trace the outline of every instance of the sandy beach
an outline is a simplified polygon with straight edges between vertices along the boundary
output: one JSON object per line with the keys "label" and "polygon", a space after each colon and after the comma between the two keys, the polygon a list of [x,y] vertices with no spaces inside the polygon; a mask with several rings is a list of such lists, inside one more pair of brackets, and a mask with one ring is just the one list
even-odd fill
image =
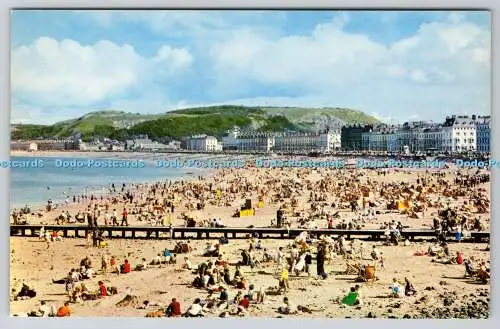
{"label": "sandy beach", "polygon": [[[466,226],[481,223],[483,230],[489,230],[489,182],[476,182],[469,188],[455,184],[457,176],[453,169],[436,172],[397,170],[382,171],[283,168],[279,169],[246,168],[219,170],[201,180],[166,185],[140,184],[122,188],[120,184],[103,200],[75,199],[50,212],[39,210],[23,218],[30,223],[54,224],[63,212],[74,218],[77,214],[98,212],[96,220],[100,226],[105,225],[106,214],[128,208],[128,225],[156,225],[154,218],[162,219],[163,213],[155,213],[154,201],[166,209],[169,202],[175,207],[170,215],[172,226],[185,226],[187,218],[194,218],[198,226],[208,226],[214,217],[228,227],[268,227],[276,224],[276,210],[283,210],[289,227],[322,228],[351,225],[355,228],[388,228],[398,222],[405,228],[431,228],[440,211],[449,207],[465,218]],[[267,294],[263,303],[251,304],[245,315],[263,317],[289,316],[308,317],[406,317],[437,318],[444,317],[479,318],[488,316],[490,284],[480,285],[473,279],[464,277],[464,265],[441,263],[443,259],[453,258],[457,252],[479,264],[489,264],[490,255],[486,243],[449,243],[448,256],[414,255],[429,250],[433,242],[401,243],[397,246],[381,242],[355,242],[351,247],[350,255],[332,253],[332,259],[325,264],[326,279],[318,278],[313,259],[310,278],[304,272],[297,276],[290,273],[289,290],[279,295]],[[17,286],[22,281],[35,289],[38,295],[32,299],[11,301],[11,314],[21,314],[36,310],[41,300],[59,307],[68,299],[64,284],[53,284],[52,279],[63,279],[71,268],[78,268],[81,258],[90,257],[93,269],[100,269],[102,255],[115,256],[120,264],[127,258],[134,267],[144,258],[149,262],[166,248],[173,251],[176,241],[108,240],[106,249],[88,247],[84,239],[68,239],[46,243],[43,239],[11,237],[11,287]],[[100,274],[85,283],[90,290],[98,290],[98,280],[118,289],[118,294],[94,300],[70,304],[75,316],[143,316],[161,306],[145,309],[115,306],[126,294],[135,295],[141,303],[145,300],[158,302],[164,308],[174,296],[180,301],[183,311],[197,298],[206,298],[208,290],[191,287],[196,274],[181,269],[185,255],[196,266],[213,258],[202,257],[207,241],[191,241],[194,250],[188,254],[179,254],[177,264],[156,266],[122,275]],[[345,273],[348,259],[362,264],[376,266],[376,281],[359,283],[360,306],[346,306],[338,303],[355,283],[356,276]],[[258,290],[278,286],[279,273],[275,273],[276,264],[262,262],[254,268],[241,266],[242,275]],[[241,249],[249,249],[250,240],[231,240],[221,247],[223,259],[232,265],[241,260]],[[395,278],[404,286],[405,278],[409,279],[417,292],[414,297],[391,298],[391,286]],[[277,312],[285,295],[293,303],[311,311],[284,315]],[[293,240],[266,240],[261,242],[272,255],[282,246],[287,253]],[[255,209],[255,216],[236,218],[232,216],[246,200],[250,199]],[[384,262],[383,267],[369,256],[374,244],[382,251]],[[402,210],[391,210],[389,205],[398,200],[414,200]],[[226,286],[231,299],[241,290],[226,284],[220,284]],[[263,249],[255,251],[255,260],[263,259]],[[205,316],[220,316],[220,311],[207,311]],[[317,242],[309,242],[312,252],[316,254]],[[360,208],[354,211],[350,208],[354,199]],[[476,173],[462,172],[463,177],[473,177]],[[263,208],[255,207],[259,199],[264,201]],[[128,193],[133,196],[133,202],[122,197]],[[466,308],[472,300],[476,305]],[[474,206],[474,200],[484,200]],[[236,267],[230,266],[232,276]],[[357,253],[365,249],[364,255]]]}

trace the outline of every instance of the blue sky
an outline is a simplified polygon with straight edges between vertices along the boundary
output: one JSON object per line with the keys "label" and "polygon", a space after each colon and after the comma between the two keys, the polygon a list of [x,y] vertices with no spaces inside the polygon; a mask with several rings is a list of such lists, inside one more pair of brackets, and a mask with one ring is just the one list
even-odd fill
{"label": "blue sky", "polygon": [[157,113],[185,107],[218,104],[232,104],[315,107],[348,107],[358,109],[389,122],[425,119],[439,121],[449,114],[490,113],[490,68],[491,38],[490,15],[486,12],[346,11],[107,11],[38,11],[14,11],[11,16],[12,32],[11,68],[12,122],[50,123],[79,116],[94,110],[113,109],[144,113]]}

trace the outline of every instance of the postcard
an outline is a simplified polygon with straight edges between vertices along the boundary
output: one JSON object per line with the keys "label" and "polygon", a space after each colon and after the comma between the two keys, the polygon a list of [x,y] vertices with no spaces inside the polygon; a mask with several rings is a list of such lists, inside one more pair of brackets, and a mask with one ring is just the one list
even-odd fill
{"label": "postcard", "polygon": [[0,162],[2,169],[11,171],[10,227],[10,314],[17,317],[48,317],[393,318],[403,319],[489,318],[490,282],[490,174],[500,161],[491,157],[491,14],[487,11],[333,11],[13,10],[12,15],[11,84],[11,158]]}

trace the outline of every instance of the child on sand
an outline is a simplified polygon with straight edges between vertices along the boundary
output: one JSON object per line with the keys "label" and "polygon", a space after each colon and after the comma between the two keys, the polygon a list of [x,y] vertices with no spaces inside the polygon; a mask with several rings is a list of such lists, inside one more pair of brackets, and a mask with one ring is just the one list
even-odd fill
{"label": "child on sand", "polygon": [[281,273],[279,284],[280,290],[282,290],[285,292],[289,289],[288,278],[289,278],[289,274],[288,270],[285,265]]}
{"label": "child on sand", "polygon": [[393,283],[391,287],[391,294],[392,298],[397,298],[401,297],[401,288],[396,278],[394,278],[393,281]]}

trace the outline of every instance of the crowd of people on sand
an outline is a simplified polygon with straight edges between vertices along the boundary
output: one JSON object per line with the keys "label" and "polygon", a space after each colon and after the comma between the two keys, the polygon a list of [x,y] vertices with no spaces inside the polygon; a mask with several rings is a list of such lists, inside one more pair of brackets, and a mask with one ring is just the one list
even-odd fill
{"label": "crowd of people on sand", "polygon": [[[270,250],[257,238],[249,238],[248,248],[242,249],[238,260],[228,258],[223,246],[231,242],[210,244],[199,254],[208,258],[198,264],[193,264],[189,256],[194,250],[190,248],[183,258],[183,262],[178,264],[177,259],[178,255],[167,248],[148,261],[144,257],[134,268],[126,257],[120,265],[115,255],[108,258],[106,254],[101,255],[101,267],[98,271],[93,267],[90,258],[86,257],[81,260],[78,268],[71,269],[65,278],[51,281],[57,285],[64,285],[68,299],[59,309],[42,301],[37,309],[29,313],[28,316],[70,316],[73,312],[71,304],[79,305],[95,300],[118,294],[118,288],[104,284],[104,280],[98,280],[95,288],[89,288],[87,282],[93,281],[96,277],[108,274],[125,275],[135,272],[170,266],[192,275],[191,287],[200,291],[200,295],[183,311],[179,299],[173,298],[169,304],[147,300],[135,308],[147,311],[146,317],[164,317],[243,316],[251,314],[255,305],[266,304],[269,295],[284,295],[282,305],[276,307],[276,312],[282,314],[310,313],[317,311],[308,305],[295,305],[287,295],[294,288],[289,285],[289,276],[313,276],[319,280],[327,281],[332,272],[328,270],[326,265],[334,259],[344,259],[347,268],[344,274],[354,274],[359,284],[349,288],[345,296],[338,296],[337,303],[342,307],[359,306],[363,305],[361,294],[363,283],[378,279],[375,274],[375,268],[383,271],[383,244],[373,246],[371,250],[366,250],[363,242],[353,240],[348,243],[342,236],[336,239],[323,236],[316,240],[304,232],[291,242],[279,247],[275,250]],[[477,279],[484,283],[489,282],[489,262],[485,260],[476,260],[472,257],[467,258],[459,251],[453,257],[449,252],[448,243],[436,241],[430,244],[427,250],[415,252],[414,256],[430,256],[432,261],[447,266],[464,266],[464,276]],[[388,285],[390,289],[386,298],[400,298],[416,296],[417,290],[406,276],[401,283],[396,277]],[[242,268],[250,268],[250,271],[269,271],[277,281],[275,286],[256,286]],[[24,284],[20,292],[15,294],[14,300],[33,298],[37,296],[34,290]],[[177,242],[174,250],[179,247],[190,242]],[[313,259],[317,265],[314,275],[312,269]],[[349,272],[349,268],[354,263],[355,272]]]}
{"label": "crowd of people on sand", "polygon": [[[53,220],[58,224],[85,222],[91,230],[102,226],[129,225],[131,218],[135,223],[170,227],[178,220],[183,219],[186,226],[225,227],[221,217],[202,213],[207,205],[218,207],[239,207],[244,200],[257,198],[278,208],[276,218],[270,218],[271,225],[281,227],[362,229],[370,225],[373,229],[384,225],[378,221],[379,214],[396,213],[408,218],[424,218],[446,208],[456,216],[455,223],[451,221],[453,216],[448,215],[447,222],[440,230],[460,230],[462,235],[470,230],[483,230],[487,228],[487,223],[482,222],[481,215],[489,212],[489,197],[481,185],[489,181],[489,173],[480,170],[476,172],[449,169],[447,173],[432,171],[421,172],[416,175],[410,172],[393,170],[402,175],[411,175],[414,181],[378,180],[366,170],[333,170],[303,168],[295,170],[248,168],[244,171],[235,169],[223,169],[211,176],[190,181],[164,182],[145,184],[124,184],[118,189],[113,183],[109,190],[111,194],[97,198],[93,196],[82,198],[87,206],[85,211],[63,209]],[[46,212],[53,213],[50,199]],[[377,172],[386,174],[388,170],[384,169]],[[78,198],[74,197],[73,202],[78,203]]]}
{"label": "crowd of people on sand", "polygon": [[[460,252],[450,256],[448,245],[450,233],[458,243],[472,230],[485,230],[488,225],[482,217],[489,212],[489,197],[481,185],[489,181],[489,174],[459,170],[444,172],[422,172],[417,174],[400,171],[401,175],[411,175],[415,182],[378,180],[361,170],[323,171],[319,169],[284,170],[247,168],[246,172],[230,169],[219,170],[214,176],[197,180],[148,184],[123,184],[120,189],[112,185],[111,194],[106,197],[85,199],[88,204],[87,211],[72,214],[67,210],[57,217],[60,223],[85,222],[92,230],[93,246],[100,247],[105,240],[98,227],[110,225],[129,225],[130,218],[153,225],[172,226],[176,214],[187,222],[195,220],[196,226],[224,227],[221,218],[202,219],[188,214],[203,211],[207,205],[218,207],[234,207],[242,201],[254,196],[278,207],[277,214],[270,225],[281,227],[361,229],[370,226],[385,230],[386,240],[367,251],[364,243],[353,240],[348,243],[343,235],[335,239],[325,236],[313,238],[305,231],[291,242],[274,250],[267,249],[257,236],[250,238],[247,248],[240,249],[240,260],[229,259],[224,250],[229,240],[223,237],[216,244],[208,243],[201,253],[207,260],[194,265],[189,256],[184,256],[182,264],[178,264],[177,254],[188,254],[193,251],[188,242],[178,242],[175,248],[156,255],[152,260],[143,259],[134,268],[126,258],[120,266],[116,257],[102,256],[100,272],[94,270],[88,257],[81,261],[79,268],[71,270],[66,278],[52,282],[65,285],[69,300],[56,311],[45,303],[32,313],[36,316],[67,316],[71,314],[70,303],[83,303],[116,294],[119,289],[107,286],[100,280],[94,290],[87,288],[84,281],[93,280],[96,276],[108,273],[119,275],[165,266],[174,266],[192,276],[191,287],[200,290],[200,296],[182,312],[181,301],[174,297],[168,305],[146,300],[138,308],[147,310],[157,307],[146,316],[198,317],[217,314],[221,317],[243,316],[251,312],[253,305],[265,303],[268,295],[284,295],[282,305],[276,308],[277,313],[292,314],[300,312],[315,312],[307,305],[294,305],[287,295],[290,290],[289,276],[312,276],[313,259],[316,265],[315,278],[327,281],[331,274],[326,267],[334,259],[344,259],[346,267],[345,274],[355,275],[359,282],[336,300],[343,307],[362,305],[362,283],[377,279],[376,270],[383,270],[387,261],[380,248],[385,246],[400,247],[412,244],[400,234],[409,227],[402,224],[406,218],[430,218],[429,227],[436,230],[436,239],[427,250],[417,251],[414,256],[429,256],[433,262],[448,266],[464,266],[464,275],[485,283],[489,281],[489,261],[465,256]],[[398,277],[387,283],[389,287],[388,298],[401,298],[415,296],[417,291],[407,276],[402,283]],[[276,287],[257,286],[243,271],[244,266],[253,271],[268,269],[276,281]],[[43,237],[49,243],[63,238],[57,233],[44,232]],[[393,220],[383,222],[377,221],[381,213],[393,214]],[[387,175],[388,170],[378,170],[377,175]],[[79,202],[75,196],[73,203]],[[54,211],[50,206],[47,211]]]}

